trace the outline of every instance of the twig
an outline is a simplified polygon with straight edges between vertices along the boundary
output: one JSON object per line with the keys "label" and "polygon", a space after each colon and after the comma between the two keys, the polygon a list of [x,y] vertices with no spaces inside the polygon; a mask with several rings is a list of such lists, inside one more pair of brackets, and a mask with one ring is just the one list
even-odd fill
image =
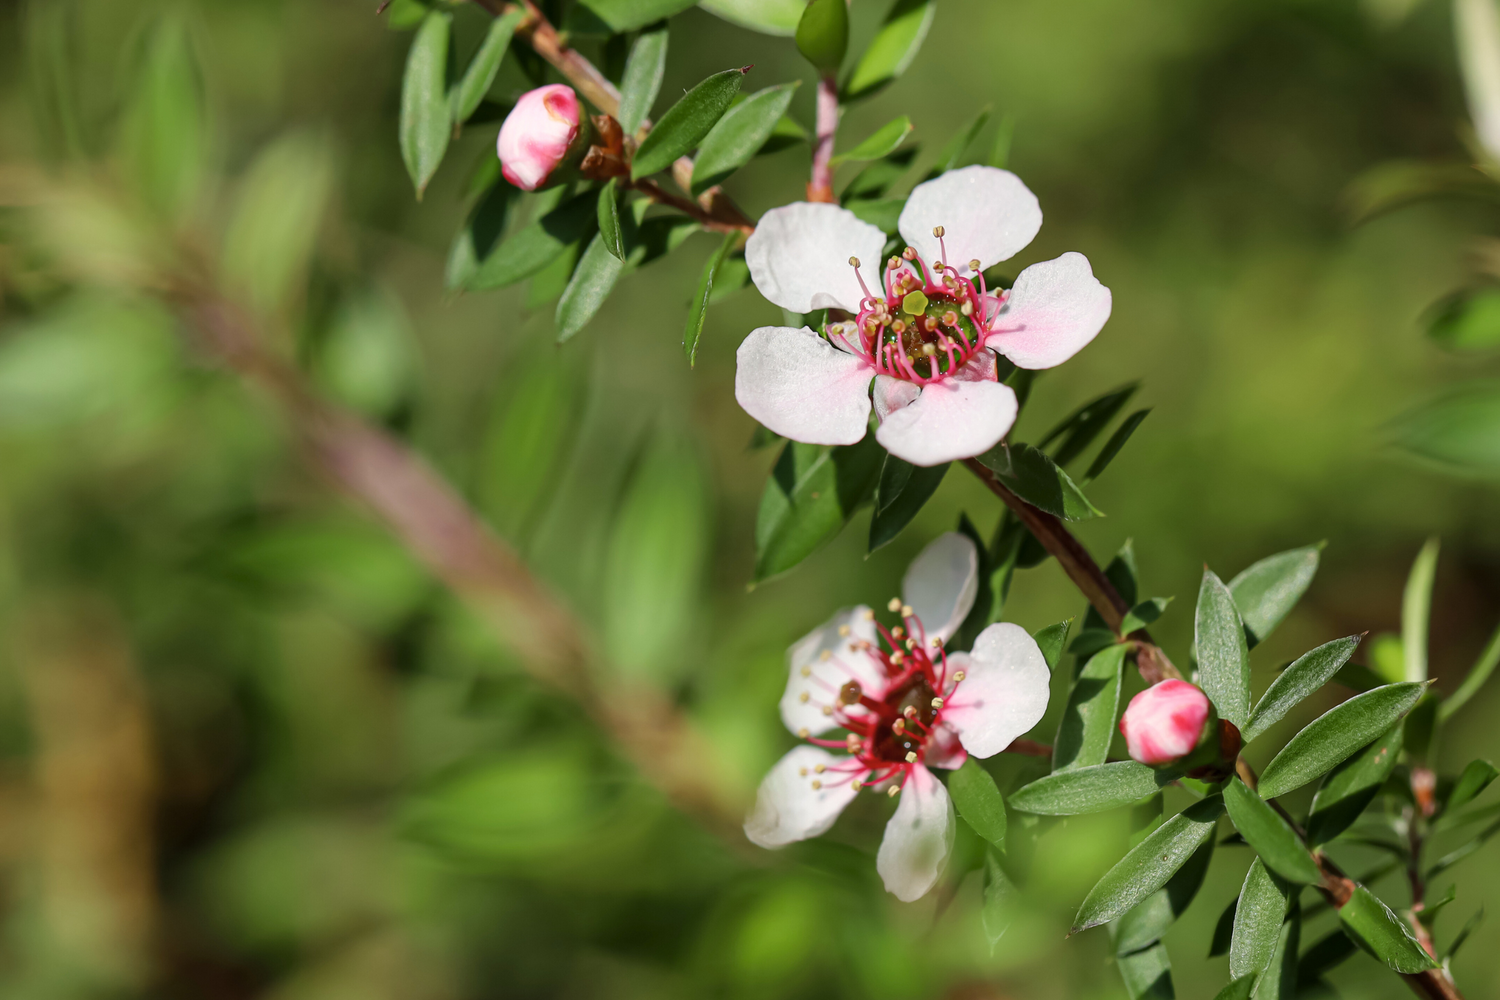
{"label": "twig", "polygon": [[811,178],[807,186],[807,199],[811,202],[836,203],[837,199],[834,193],[832,160],[839,117],[839,107],[836,78],[830,74],[820,78],[816,98],[816,130],[812,159]]}
{"label": "twig", "polygon": [[668,192],[655,182],[648,179],[641,179],[629,185],[652,201],[672,207],[695,219],[709,230],[726,233],[739,232],[748,235],[754,231],[754,225],[747,222],[742,223],[728,222],[718,219],[698,204],[686,198],[674,195]]}
{"label": "twig", "polygon": [[[963,462],[1022,522],[1055,559],[1112,630],[1118,632],[1129,606],[1087,551],[1056,517],[1030,505],[1001,483],[995,473],[973,457]],[[1181,675],[1161,648],[1155,644],[1147,630],[1143,628],[1132,632],[1126,637],[1134,643],[1138,669],[1145,680],[1152,685],[1170,677],[1180,679]]]}

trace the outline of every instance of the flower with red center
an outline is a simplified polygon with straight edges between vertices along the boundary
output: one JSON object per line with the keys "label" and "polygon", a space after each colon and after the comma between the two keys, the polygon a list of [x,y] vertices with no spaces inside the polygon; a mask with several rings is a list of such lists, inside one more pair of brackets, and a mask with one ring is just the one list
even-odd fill
{"label": "flower with red center", "polygon": [[1120,729],[1125,738],[1130,757],[1141,763],[1154,766],[1174,763],[1191,754],[1205,737],[1212,714],[1212,706],[1206,694],[1199,688],[1182,680],[1167,679],[1137,694],[1130,702],[1120,721]]}
{"label": "flower with red center", "polygon": [[1009,431],[1019,409],[1014,391],[997,380],[996,351],[1021,368],[1040,369],[1060,365],[1094,339],[1111,312],[1111,292],[1095,279],[1086,257],[1074,252],[1024,269],[1011,289],[988,289],[982,271],[1024,249],[1041,227],[1039,202],[1014,173],[985,166],[970,166],[916,186],[897,223],[907,248],[881,263],[885,234],[845,209],[829,204],[796,203],[767,212],[746,244],[746,260],[757,288],[772,302],[798,314],[828,308],[843,310],[854,318],[828,324],[823,334],[809,328],[763,327],[751,332],[737,355],[736,396],[742,407],[770,430],[806,444],[853,444],[865,435],[872,402],[880,423],[875,435],[888,452],[917,465],[929,466],[982,454]]}
{"label": "flower with red center", "polygon": [[887,889],[905,902],[922,897],[940,877],[955,838],[955,812],[945,787],[928,769],[960,767],[969,754],[983,759],[1002,751],[1041,720],[1049,698],[1049,670],[1041,650],[1024,629],[1009,623],[991,625],[979,635],[971,652],[947,652],[945,645],[973,607],[978,585],[978,556],[973,542],[961,534],[947,533],[930,544],[911,565],[903,582],[903,598],[891,601],[902,623],[887,629],[867,606],[843,610],[788,650],[789,681],[780,705],[784,724],[807,743],[790,750],[766,775],[744,828],[749,840],[773,849],[824,833],[863,787],[901,796],[877,855],[877,868]]}
{"label": "flower with red center", "polygon": [[559,167],[577,155],[581,156],[587,145],[587,129],[581,105],[574,91],[566,85],[554,84],[534,89],[521,96],[503,123],[497,139],[497,150],[505,179],[522,190],[535,191],[556,176]]}

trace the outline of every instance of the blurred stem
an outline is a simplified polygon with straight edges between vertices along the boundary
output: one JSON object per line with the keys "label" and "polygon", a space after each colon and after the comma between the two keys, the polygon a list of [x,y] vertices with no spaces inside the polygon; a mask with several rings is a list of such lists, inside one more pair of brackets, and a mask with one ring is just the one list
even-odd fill
{"label": "blurred stem", "polygon": [[839,117],[839,105],[836,79],[832,73],[819,79],[816,100],[816,132],[812,157],[811,178],[807,187],[807,198],[809,202],[837,203],[833,187],[833,171],[832,160]]}
{"label": "blurred stem", "polygon": [[[1111,629],[1117,632],[1130,608],[1089,553],[1056,517],[1030,505],[1002,484],[994,472],[972,457],[963,462],[1022,522],[1059,564]],[[1181,675],[1161,648],[1155,644],[1147,630],[1142,627],[1126,637],[1134,643],[1138,669],[1149,685],[1167,679],[1181,679]]]}
{"label": "blurred stem", "polygon": [[[598,110],[613,117],[618,117],[620,100],[619,89],[585,57],[567,45],[566,41],[531,0],[515,3],[504,0],[473,0],[496,18],[517,10],[526,15],[517,28],[516,35],[528,43]],[[717,185],[704,191],[696,200],[705,216],[715,222],[712,228],[727,231],[725,227],[753,231],[754,224]],[[691,192],[693,160],[685,155],[672,164],[673,181],[684,192]],[[652,127],[649,119],[643,122],[637,136],[642,135]]]}

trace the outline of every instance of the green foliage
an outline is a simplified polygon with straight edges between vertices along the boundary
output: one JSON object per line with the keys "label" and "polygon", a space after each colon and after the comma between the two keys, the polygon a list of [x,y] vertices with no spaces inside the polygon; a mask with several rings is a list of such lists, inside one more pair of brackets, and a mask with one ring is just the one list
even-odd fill
{"label": "green foliage", "polygon": [[1362,948],[1398,972],[1414,974],[1438,966],[1414,938],[1406,923],[1394,914],[1387,905],[1361,885],[1354,892],[1352,898],[1337,911],[1345,933]]}
{"label": "green foliage", "polygon": [[1016,810],[1045,815],[1077,815],[1105,811],[1141,802],[1158,793],[1164,780],[1155,769],[1132,761],[1118,761],[1062,770],[1040,778],[1020,788],[1010,796],[1009,803]]}
{"label": "green foliage", "polygon": [[698,345],[708,306],[711,300],[716,276],[739,238],[739,233],[731,232],[724,235],[718,248],[706,261],[692,303],[684,332],[683,347],[690,366],[695,363]]}
{"label": "green foliage", "polygon": [[889,156],[899,148],[914,128],[908,116],[902,116],[881,127],[853,148],[834,157],[834,163],[880,160]]}
{"label": "green foliage", "polygon": [[1166,946],[1157,943],[1140,950],[1119,955],[1116,960],[1124,983],[1131,1000],[1175,1000],[1175,991],[1172,983],[1170,962]]}
{"label": "green foliage", "polygon": [[515,8],[493,19],[480,46],[462,75],[452,88],[450,93],[452,122],[459,123],[467,121],[476,111],[495,80],[516,30],[525,15],[523,9]]}
{"label": "green foliage", "polygon": [[790,36],[794,34],[802,13],[806,5],[805,0],[699,0],[700,7],[736,24],[771,35]]}
{"label": "green foliage", "polygon": [[1462,475],[1492,477],[1500,473],[1500,385],[1490,382],[1475,382],[1455,387],[1409,411],[1394,421],[1391,427],[1391,438],[1397,447],[1446,471]]}
{"label": "green foliage", "polygon": [[626,135],[633,134],[648,117],[658,95],[664,78],[669,37],[667,24],[664,22],[642,31],[632,47],[621,84],[621,97],[617,119]]}
{"label": "green foliage", "polygon": [[910,67],[926,38],[936,14],[936,0],[894,0],[878,33],[857,61],[842,87],[843,101],[855,101],[870,97],[900,76]]}
{"label": "green foliage", "polygon": [[607,251],[623,263],[626,253],[620,209],[621,193],[617,178],[611,178],[599,191],[597,214],[599,237]]}
{"label": "green foliage", "polygon": [[1380,687],[1352,698],[1319,717],[1294,736],[1267,766],[1260,779],[1259,793],[1266,798],[1273,798],[1293,790],[1326,773],[1387,729],[1411,709],[1426,689],[1424,684],[1402,683]]}
{"label": "green foliage", "polygon": [[632,165],[632,179],[639,179],[666,169],[677,159],[698,146],[728,110],[742,83],[746,70],[734,69],[714,74],[698,84],[669,109],[638,147]]}
{"label": "green foliage", "polygon": [[641,28],[694,6],[695,0],[581,0],[585,5],[602,20],[609,29],[615,32],[623,32]]}
{"label": "green foliage", "polygon": [[1151,598],[1137,604],[1123,617],[1118,630],[1120,634],[1127,635],[1147,626],[1158,619],[1164,612],[1172,598]]}
{"label": "green foliage", "polygon": [[1195,619],[1195,646],[1199,669],[1199,684],[1213,703],[1220,717],[1243,729],[1249,713],[1250,669],[1244,625],[1232,595],[1216,574],[1205,568],[1199,593]]}
{"label": "green foliage", "polygon": [[943,463],[937,466],[919,467],[888,454],[885,458],[874,496],[874,511],[871,521],[868,551],[874,552],[896,538],[905,527],[913,520],[940,485],[952,463]]}
{"label": "green foliage", "polygon": [[1056,772],[1105,764],[1118,715],[1124,664],[1128,647],[1123,644],[1113,644],[1092,655],[1075,680],[1060,722],[1054,746],[1053,767]]}
{"label": "green foliage", "polygon": [[961,767],[951,773],[947,787],[958,813],[978,834],[995,847],[1004,848],[1007,828],[1005,802],[992,776],[970,756]]}
{"label": "green foliage", "polygon": [[1062,654],[1073,619],[1068,619],[1039,630],[1033,636],[1046,660],[1049,670],[1055,670]]}
{"label": "green foliage", "polygon": [[692,191],[695,195],[722,182],[751,160],[767,142],[782,120],[800,82],[793,82],[763,89],[729,109],[702,141],[700,151],[694,162]]}
{"label": "green foliage", "polygon": [[1151,409],[1142,409],[1131,414],[1120,426],[1101,449],[1081,480],[1084,486],[1100,476],[1119,453],[1149,413]]}
{"label": "green foliage", "polygon": [[1233,578],[1228,586],[1245,625],[1247,645],[1250,649],[1268,637],[1297,603],[1310,585],[1318,566],[1322,544],[1289,550],[1260,560]]}
{"label": "green foliage", "polygon": [[448,96],[447,78],[452,18],[451,14],[434,10],[425,17],[409,50],[402,87],[399,132],[400,146],[408,174],[420,199],[446,152],[451,137],[453,105]]}
{"label": "green foliage", "polygon": [[756,581],[762,581],[791,569],[837,534],[857,509],[870,499],[878,479],[882,452],[871,433],[855,445],[828,448],[790,442],[782,452],[764,489],[756,522]]}
{"label": "green foliage", "polygon": [[822,75],[829,76],[836,74],[847,50],[849,29],[849,15],[846,0],[809,0],[800,18],[795,33],[795,42],[798,50]]}
{"label": "green foliage", "polygon": [[996,473],[1004,485],[1037,508],[1066,520],[1083,520],[1100,515],[1067,474],[1046,454],[1033,446],[1021,443],[1010,445],[1003,442],[989,452],[979,457],[979,461]]}
{"label": "green foliage", "polygon": [[1214,853],[1214,842],[1210,837],[1161,889],[1146,898],[1115,921],[1111,927],[1117,955],[1126,955],[1143,949],[1160,940],[1173,923],[1180,918],[1196,897],[1204,882]]}
{"label": "green foliage", "polygon": [[170,220],[178,221],[193,207],[203,183],[209,144],[203,86],[189,33],[181,20],[168,17],[155,26],[148,40],[143,63],[122,123],[121,144],[133,178],[147,204]]}
{"label": "green foliage", "polygon": [[[1287,880],[1312,885],[1321,884],[1322,878],[1319,867],[1288,822],[1254,791],[1235,778],[1226,785],[1223,791],[1225,806],[1236,828],[1271,871]],[[1246,899],[1242,894],[1242,909]]]}
{"label": "green foliage", "polygon": [[1252,976],[1246,976],[1233,980],[1215,995],[1214,1000],[1249,1000],[1258,977]]}
{"label": "green foliage", "polygon": [[1165,885],[1211,835],[1224,808],[1222,799],[1216,796],[1196,803],[1165,822],[1128,853],[1099,880],[1087,896],[1074,919],[1073,933],[1103,924],[1122,914]]}
{"label": "green foliage", "polygon": [[1456,351],[1488,350],[1500,345],[1500,286],[1488,285],[1454,293],[1436,306],[1427,318],[1427,332],[1430,338],[1445,348]]}
{"label": "green foliage", "polygon": [[1330,841],[1352,825],[1375,798],[1397,765],[1404,737],[1402,722],[1398,722],[1378,739],[1334,768],[1325,778],[1314,797],[1306,825],[1309,844],[1316,846]]}
{"label": "green foliage", "polygon": [[1473,760],[1465,767],[1444,805],[1445,811],[1455,811],[1472,801],[1490,785],[1500,773],[1490,762],[1483,760]]}
{"label": "green foliage", "polygon": [[565,342],[586,325],[600,310],[625,268],[625,261],[613,254],[602,232],[595,234],[579,260],[558,302],[556,317],[558,343]]}
{"label": "green foliage", "polygon": [[1054,440],[1062,439],[1052,457],[1059,466],[1065,466],[1082,453],[1105,430],[1139,387],[1139,383],[1132,383],[1086,403],[1056,425],[1040,440],[1038,446],[1045,449]]}
{"label": "green foliage", "polygon": [[[992,113],[991,107],[987,106],[980,110],[976,116],[959,129],[946,145],[940,150],[936,162],[929,172],[928,178],[935,177],[960,166],[968,150],[983,129]],[[1061,459],[1058,464],[1065,464]]]}
{"label": "green foliage", "polygon": [[484,513],[502,534],[516,540],[526,539],[556,485],[563,467],[571,455],[586,398],[586,380],[573,363],[560,359],[501,386],[483,443],[476,478],[476,488]]}
{"label": "green foliage", "polygon": [[597,195],[592,191],[584,191],[573,196],[497,244],[489,255],[482,259],[469,278],[466,288],[477,291],[505,287],[537,274],[559,259],[571,247],[582,243],[597,223],[598,211]]}
{"label": "green foliage", "polygon": [[1360,635],[1331,641],[1303,655],[1283,670],[1257,703],[1242,730],[1242,737],[1247,744],[1279,721],[1294,707],[1334,677],[1350,658],[1364,636]]}

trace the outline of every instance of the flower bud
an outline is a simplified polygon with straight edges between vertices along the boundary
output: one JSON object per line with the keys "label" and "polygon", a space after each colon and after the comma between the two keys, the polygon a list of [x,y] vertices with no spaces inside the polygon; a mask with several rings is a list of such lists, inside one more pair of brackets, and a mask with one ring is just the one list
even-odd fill
{"label": "flower bud", "polygon": [[506,180],[523,190],[532,191],[566,177],[570,171],[561,168],[575,164],[587,151],[593,132],[575,92],[567,85],[553,84],[534,89],[522,95],[502,125],[497,142],[497,152],[502,164],[502,173]]}
{"label": "flower bud", "polygon": [[1217,749],[1219,725],[1209,699],[1200,688],[1181,680],[1169,678],[1139,693],[1131,700],[1120,722],[1120,729],[1125,737],[1130,757],[1140,763],[1156,766],[1179,762],[1208,741],[1212,741]]}

